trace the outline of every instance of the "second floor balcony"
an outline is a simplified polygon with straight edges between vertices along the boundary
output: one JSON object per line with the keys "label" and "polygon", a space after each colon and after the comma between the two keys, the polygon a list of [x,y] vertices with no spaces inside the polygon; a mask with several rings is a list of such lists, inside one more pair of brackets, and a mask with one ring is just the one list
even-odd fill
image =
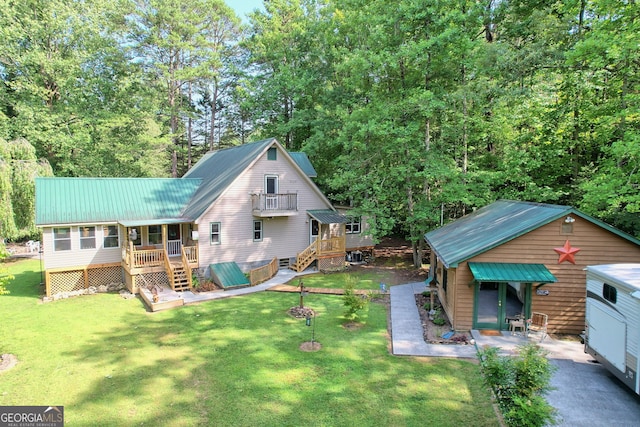
{"label": "second floor balcony", "polygon": [[263,193],[251,194],[253,215],[259,217],[292,216],[298,214],[297,195],[296,193],[279,194]]}

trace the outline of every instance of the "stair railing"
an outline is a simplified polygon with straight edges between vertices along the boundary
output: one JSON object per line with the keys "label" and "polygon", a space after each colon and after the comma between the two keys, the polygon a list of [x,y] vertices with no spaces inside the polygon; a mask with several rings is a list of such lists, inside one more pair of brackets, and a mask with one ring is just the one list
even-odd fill
{"label": "stair railing", "polygon": [[167,274],[171,288],[171,289],[175,289],[174,276],[174,270],[169,259],[169,257],[166,248],[163,250],[164,254],[164,263]]}

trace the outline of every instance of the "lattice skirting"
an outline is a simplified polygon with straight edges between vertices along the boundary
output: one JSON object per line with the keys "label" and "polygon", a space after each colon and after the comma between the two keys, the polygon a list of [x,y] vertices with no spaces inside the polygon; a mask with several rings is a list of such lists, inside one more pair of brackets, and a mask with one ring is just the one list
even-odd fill
{"label": "lattice skirting", "polygon": [[146,273],[134,276],[134,281],[137,293],[138,288],[149,288],[154,286],[163,287],[169,287],[169,279],[165,270],[160,272],[156,272]]}
{"label": "lattice skirting", "polygon": [[345,269],[345,262],[344,255],[338,255],[333,257],[321,258],[317,259],[318,270],[323,272],[332,271],[339,271]]}
{"label": "lattice skirting", "polygon": [[84,289],[93,286],[108,285],[112,283],[122,283],[122,268],[119,264],[111,266],[103,266],[95,268],[78,268],[61,271],[47,272],[47,297],[63,292],[69,292]]}

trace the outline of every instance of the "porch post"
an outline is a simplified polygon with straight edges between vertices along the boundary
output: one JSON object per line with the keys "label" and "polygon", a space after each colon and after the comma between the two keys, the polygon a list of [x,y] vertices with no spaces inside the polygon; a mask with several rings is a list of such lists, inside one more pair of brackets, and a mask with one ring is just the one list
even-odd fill
{"label": "porch post", "polygon": [[168,229],[167,224],[162,224],[162,244],[163,250],[167,251],[168,237]]}

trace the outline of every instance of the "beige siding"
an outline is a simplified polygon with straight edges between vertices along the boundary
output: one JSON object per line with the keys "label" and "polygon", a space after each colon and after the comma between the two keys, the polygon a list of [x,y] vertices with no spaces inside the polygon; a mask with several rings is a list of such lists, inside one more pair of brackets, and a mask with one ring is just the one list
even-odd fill
{"label": "beige siding", "polygon": [[[71,236],[71,250],[59,251],[54,251],[53,231],[53,227],[46,227],[42,229],[43,235],[42,241],[43,255],[43,263],[44,269],[84,266],[94,264],[107,264],[121,261],[122,256],[121,248],[103,248],[103,232],[102,225],[96,225],[96,249],[80,249],[80,232],[78,226],[70,226]],[[123,234],[123,230],[119,229],[120,239],[120,245],[122,245]]]}
{"label": "beige siding", "polygon": [[[532,311],[544,312],[549,315],[549,332],[578,334],[584,329],[585,302],[586,298],[586,275],[584,269],[587,265],[593,265],[615,263],[640,262],[640,247],[590,222],[577,217],[572,234],[561,234],[562,219],[548,224],[469,260],[476,262],[544,263],[559,282],[545,285],[541,288],[550,291],[548,296],[535,295],[536,285],[533,286]],[[457,267],[456,288],[455,327],[461,329],[471,329],[473,318],[474,288],[467,285],[474,279],[465,261]],[[581,249],[575,256],[576,265],[566,262],[558,264],[559,255],[553,249],[563,246],[568,239],[572,247]]]}
{"label": "beige siding", "polygon": [[[369,229],[366,216],[361,216],[361,229],[360,233],[352,233],[346,234],[346,251],[369,248],[374,246],[373,237],[368,233]],[[351,208],[344,208],[338,207],[337,210],[340,213],[344,215],[349,216]]]}
{"label": "beige siding", "polygon": [[[306,211],[310,209],[327,209],[331,207],[309,181],[285,157],[280,150],[276,161],[266,160],[266,154],[240,176],[208,211],[198,221],[200,266],[205,267],[212,263],[235,261],[239,263],[269,261],[275,257],[280,259],[294,257],[310,244],[309,219]],[[265,191],[265,175],[278,175],[279,193],[298,193],[298,215],[284,217],[258,218],[253,216],[250,194]],[[221,244],[210,244],[209,227],[211,222],[219,222],[221,226]],[[263,220],[263,241],[253,242],[253,220]]]}

